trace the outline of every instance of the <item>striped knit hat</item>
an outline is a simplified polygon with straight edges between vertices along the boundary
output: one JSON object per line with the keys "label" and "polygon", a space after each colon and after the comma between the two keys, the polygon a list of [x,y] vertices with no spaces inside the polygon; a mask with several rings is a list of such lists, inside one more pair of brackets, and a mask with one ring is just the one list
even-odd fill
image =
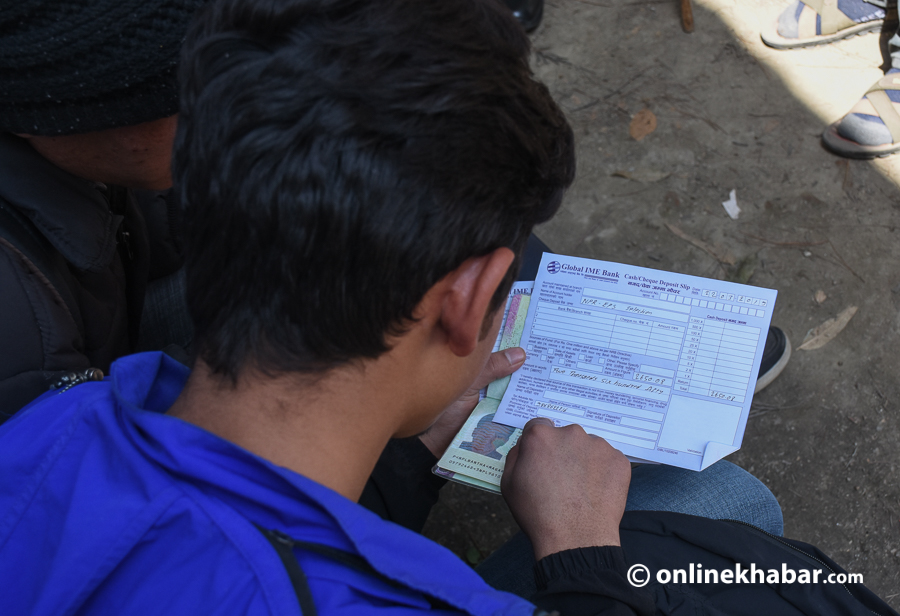
{"label": "striped knit hat", "polygon": [[154,120],[174,114],[178,108],[177,65],[180,47],[193,13],[204,0],[0,0],[0,131],[38,135],[61,135],[90,132]]}

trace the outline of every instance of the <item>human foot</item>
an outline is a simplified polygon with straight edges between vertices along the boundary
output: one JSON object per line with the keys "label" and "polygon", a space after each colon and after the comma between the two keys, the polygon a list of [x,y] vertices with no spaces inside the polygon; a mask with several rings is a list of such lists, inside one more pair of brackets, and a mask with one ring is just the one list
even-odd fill
{"label": "human foot", "polygon": [[844,117],[827,128],[822,137],[825,145],[836,154],[850,158],[865,159],[886,156],[900,150],[900,69],[890,69]]}

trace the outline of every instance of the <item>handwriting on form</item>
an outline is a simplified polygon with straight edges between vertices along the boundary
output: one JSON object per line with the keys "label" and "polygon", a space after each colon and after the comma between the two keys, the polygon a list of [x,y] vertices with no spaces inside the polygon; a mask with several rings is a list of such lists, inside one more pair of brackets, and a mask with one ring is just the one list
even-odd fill
{"label": "handwriting on form", "polygon": [[606,309],[617,310],[617,304],[607,301],[600,299],[595,298],[583,297],[581,301],[582,304],[587,305],[597,306],[601,308]]}

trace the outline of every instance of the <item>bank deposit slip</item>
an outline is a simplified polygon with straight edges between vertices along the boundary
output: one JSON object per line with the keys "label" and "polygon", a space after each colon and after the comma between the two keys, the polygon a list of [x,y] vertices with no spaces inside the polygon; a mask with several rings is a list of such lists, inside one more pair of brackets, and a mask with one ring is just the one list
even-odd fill
{"label": "bank deposit slip", "polygon": [[775,290],[633,266],[545,253],[535,283],[521,343],[528,353],[526,363],[513,375],[493,421],[520,428],[534,416],[548,417],[558,425],[577,423],[589,433],[600,436],[631,458],[701,470],[740,448],[777,294]]}

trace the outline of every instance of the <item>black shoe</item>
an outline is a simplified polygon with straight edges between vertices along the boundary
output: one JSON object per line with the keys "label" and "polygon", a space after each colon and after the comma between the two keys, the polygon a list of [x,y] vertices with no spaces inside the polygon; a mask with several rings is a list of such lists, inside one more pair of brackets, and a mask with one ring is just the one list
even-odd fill
{"label": "black shoe", "polygon": [[783,331],[773,326],[769,328],[757,381],[755,393],[760,391],[769,385],[784,369],[788,362],[791,355],[791,345]]}
{"label": "black shoe", "polygon": [[528,239],[522,257],[522,264],[516,281],[535,281],[542,257],[544,252],[553,252],[545,243],[532,233]]}
{"label": "black shoe", "polygon": [[544,7],[544,0],[504,0],[505,4],[510,8],[513,14],[528,33],[537,28],[541,21]]}

